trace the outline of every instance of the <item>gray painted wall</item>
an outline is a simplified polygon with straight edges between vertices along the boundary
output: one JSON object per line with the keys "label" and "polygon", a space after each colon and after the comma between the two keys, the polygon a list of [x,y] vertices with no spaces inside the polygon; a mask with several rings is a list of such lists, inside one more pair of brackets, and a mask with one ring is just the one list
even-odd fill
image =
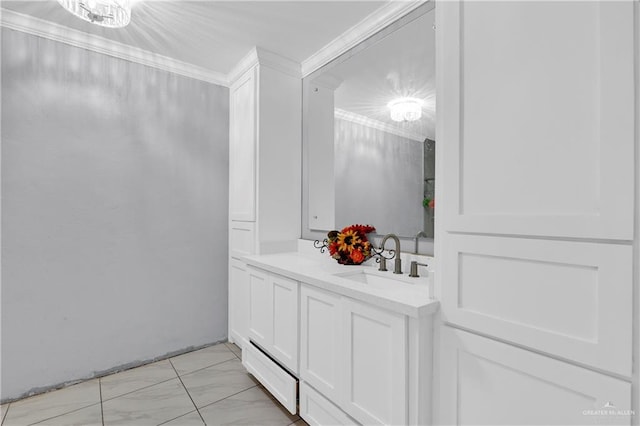
{"label": "gray painted wall", "polygon": [[12,399],[32,389],[92,376],[96,372],[227,338],[228,114],[228,89],[15,31],[2,29],[2,330],[1,399]]}
{"label": "gray painted wall", "polygon": [[423,142],[410,140],[363,125],[340,119],[335,119],[335,198],[336,218],[335,223],[337,230],[354,223],[370,224],[376,227],[378,234],[395,233],[399,235],[412,237],[424,229],[423,186]]}

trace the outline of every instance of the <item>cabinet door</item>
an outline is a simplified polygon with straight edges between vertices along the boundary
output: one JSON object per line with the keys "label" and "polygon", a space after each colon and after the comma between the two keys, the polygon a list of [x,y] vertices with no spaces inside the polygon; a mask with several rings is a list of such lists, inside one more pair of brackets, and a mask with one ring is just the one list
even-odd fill
{"label": "cabinet door", "polygon": [[271,302],[272,298],[272,285],[270,281],[270,277],[265,273],[252,268],[248,268],[249,286],[249,338],[264,349],[267,350],[272,341],[273,325],[273,307]]}
{"label": "cabinet door", "polygon": [[267,349],[275,358],[287,367],[294,372],[298,372],[298,304],[299,285],[296,281],[283,277],[274,274],[271,281],[272,285],[273,328],[271,345]]}
{"label": "cabinet door", "polygon": [[256,76],[257,70],[253,68],[245,73],[230,89],[230,152],[230,188],[229,211],[231,220],[246,221],[255,221],[256,178],[256,127],[255,123],[256,111]]}
{"label": "cabinet door", "polygon": [[442,385],[441,403],[443,415],[439,424],[472,425],[541,425],[630,424],[631,385],[627,382],[509,345],[459,330],[444,327],[442,338],[443,348],[441,381]]}
{"label": "cabinet door", "polygon": [[345,343],[343,347],[346,357],[344,408],[353,417],[364,424],[407,424],[407,340],[406,317],[345,298],[343,323],[340,329],[344,331]]}
{"label": "cabinet door", "polygon": [[300,360],[300,375],[302,379],[310,384],[330,400],[339,401],[342,358],[340,354],[344,351],[339,336],[341,332],[340,313],[340,296],[322,291],[302,284],[300,292],[301,305]]}
{"label": "cabinet door", "polygon": [[501,2],[445,1],[442,8],[436,8],[437,80],[439,157],[445,157],[437,177],[440,184],[437,216],[448,231],[475,233],[631,240],[634,234],[634,119],[638,114],[634,106],[634,22],[632,1],[539,2],[535,1]]}
{"label": "cabinet door", "polygon": [[230,339],[242,348],[249,338],[248,330],[249,326],[249,277],[246,264],[236,259],[230,259],[229,274],[229,333]]}

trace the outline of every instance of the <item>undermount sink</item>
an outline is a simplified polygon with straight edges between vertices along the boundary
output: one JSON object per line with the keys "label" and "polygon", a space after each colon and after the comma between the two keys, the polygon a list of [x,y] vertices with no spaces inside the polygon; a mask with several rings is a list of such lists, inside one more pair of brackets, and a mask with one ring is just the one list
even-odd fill
{"label": "undermount sink", "polygon": [[379,272],[371,268],[373,270],[363,269],[355,271],[345,272],[334,274],[336,276],[364,284],[371,287],[385,289],[391,289],[401,287],[405,288],[410,287],[415,290],[418,286],[406,281],[413,278],[407,278],[403,275],[394,275],[390,272]]}

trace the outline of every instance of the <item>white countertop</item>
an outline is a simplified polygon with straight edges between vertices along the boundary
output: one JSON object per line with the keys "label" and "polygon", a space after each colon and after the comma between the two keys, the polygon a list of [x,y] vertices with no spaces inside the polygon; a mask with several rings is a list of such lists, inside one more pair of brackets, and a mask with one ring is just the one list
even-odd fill
{"label": "white countertop", "polygon": [[[439,309],[439,302],[430,298],[429,291],[429,277],[425,275],[418,278],[412,278],[408,276],[409,264],[403,264],[403,268],[407,273],[400,275],[392,274],[393,260],[389,261],[387,265],[389,272],[377,272],[377,266],[369,265],[341,265],[329,258],[319,258],[296,252],[247,256],[242,259],[249,265],[277,274],[329,291],[333,292],[395,312],[414,317],[418,317],[434,313]],[[384,286],[374,287],[370,285],[335,275],[345,273],[357,272],[365,269],[373,275],[401,281],[395,286]],[[420,270],[421,275],[426,271]]]}

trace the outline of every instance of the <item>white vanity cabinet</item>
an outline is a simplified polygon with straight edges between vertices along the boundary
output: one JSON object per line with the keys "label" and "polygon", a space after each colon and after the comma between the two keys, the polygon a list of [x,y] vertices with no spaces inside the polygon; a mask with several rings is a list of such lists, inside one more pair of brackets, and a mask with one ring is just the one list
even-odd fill
{"label": "white vanity cabinet", "polygon": [[388,296],[380,296],[380,287],[372,291],[365,286],[353,285],[335,273],[338,269],[323,262],[310,262],[295,253],[271,254],[245,257],[249,306],[248,337],[242,354],[243,364],[291,413],[297,413],[311,425],[391,424],[396,425],[426,425],[432,422],[431,402],[432,390],[434,312],[438,310],[439,303],[429,298],[426,283],[418,284],[424,287],[424,294],[418,289],[394,288]]}
{"label": "white vanity cabinet", "polygon": [[[348,416],[363,424],[416,424],[418,420],[428,418],[427,413],[417,414],[428,405],[409,407],[408,393],[411,388],[408,376],[409,362],[409,320],[407,316],[396,313],[349,298],[302,284],[301,289],[301,351],[300,378],[313,389],[308,392],[301,388],[301,398],[306,401],[305,411],[301,412],[302,417],[313,424],[315,418],[346,419],[346,424],[353,423]],[[431,359],[428,355],[423,361],[412,360],[416,365],[430,363]],[[337,415],[330,401],[343,411],[343,415]],[[415,351],[416,357],[424,356],[426,352]],[[430,322],[424,334],[430,336]],[[416,329],[415,342],[420,337]],[[420,398],[416,397],[416,402],[420,405]]]}

